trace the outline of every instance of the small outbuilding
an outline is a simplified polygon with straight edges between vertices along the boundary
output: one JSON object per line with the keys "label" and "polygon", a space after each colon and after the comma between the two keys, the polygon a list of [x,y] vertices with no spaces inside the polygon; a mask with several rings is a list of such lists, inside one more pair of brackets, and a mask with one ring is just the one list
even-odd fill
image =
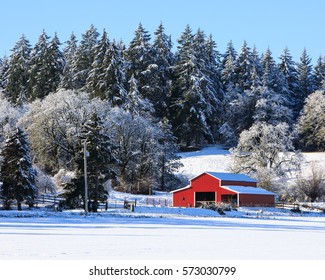
{"label": "small outbuilding", "polygon": [[257,181],[249,176],[242,174],[211,172],[205,172],[190,180],[190,184],[183,188],[172,191],[173,201],[173,207],[198,207],[204,203],[213,203],[224,202],[233,204],[237,206],[258,206],[273,207],[275,204],[275,193],[257,187]]}

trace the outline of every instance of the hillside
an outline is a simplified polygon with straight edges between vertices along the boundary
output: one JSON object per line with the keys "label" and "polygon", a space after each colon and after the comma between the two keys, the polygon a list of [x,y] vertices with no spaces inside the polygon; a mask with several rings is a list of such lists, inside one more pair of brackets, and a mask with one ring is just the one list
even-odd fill
{"label": "hillside", "polygon": [[[230,152],[226,149],[219,145],[212,146],[206,147],[199,151],[179,153],[183,166],[178,173],[185,176],[186,178],[190,179],[206,171],[229,172],[229,167],[231,163],[231,159]],[[301,171],[303,176],[307,176],[310,172],[312,163],[318,164],[316,165],[325,170],[325,152],[315,152],[313,153],[302,153]],[[299,174],[295,171],[287,175],[287,184],[290,184],[296,177]]]}

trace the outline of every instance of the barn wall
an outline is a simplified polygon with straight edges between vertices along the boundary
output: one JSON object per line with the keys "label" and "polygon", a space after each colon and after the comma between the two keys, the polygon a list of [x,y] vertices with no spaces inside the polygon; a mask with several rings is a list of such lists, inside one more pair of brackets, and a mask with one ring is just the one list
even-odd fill
{"label": "barn wall", "polygon": [[[208,174],[202,174],[202,175],[195,178],[191,181],[191,185],[193,189],[194,192],[216,192],[216,202],[220,202],[221,200],[221,195],[230,194],[228,195],[235,194],[237,193],[225,189],[220,187],[220,180]],[[193,199],[194,201],[194,196]]]}
{"label": "barn wall", "polygon": [[173,207],[194,207],[194,193],[192,188],[188,188],[190,189],[187,189],[176,192],[173,193]]}
{"label": "barn wall", "polygon": [[248,194],[239,194],[239,206],[255,206],[274,207],[275,205],[275,199],[274,195],[266,195]]}

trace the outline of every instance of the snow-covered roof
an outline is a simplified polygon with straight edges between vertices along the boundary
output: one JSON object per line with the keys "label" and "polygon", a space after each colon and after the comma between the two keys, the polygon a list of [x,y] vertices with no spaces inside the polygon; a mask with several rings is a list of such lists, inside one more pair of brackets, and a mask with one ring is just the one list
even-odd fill
{"label": "snow-covered roof", "polygon": [[275,193],[271,192],[261,188],[255,187],[236,186],[221,186],[222,188],[235,192],[239,194],[249,194],[266,195],[275,195]]}
{"label": "snow-covered roof", "polygon": [[189,186],[188,184],[187,186],[182,188],[171,191],[170,193],[172,193],[180,191],[191,188],[190,184]]}
{"label": "snow-covered roof", "polygon": [[215,172],[204,172],[212,176],[221,180],[230,181],[238,181],[251,182],[255,182],[257,183],[258,181],[244,174],[229,173]]}

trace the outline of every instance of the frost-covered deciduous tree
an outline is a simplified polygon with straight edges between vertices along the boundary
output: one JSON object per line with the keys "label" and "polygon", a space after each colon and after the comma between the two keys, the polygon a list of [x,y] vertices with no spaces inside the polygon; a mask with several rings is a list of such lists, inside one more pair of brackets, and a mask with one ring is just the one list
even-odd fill
{"label": "frost-covered deciduous tree", "polygon": [[32,159],[27,136],[21,128],[17,128],[6,141],[1,153],[2,160],[1,171],[1,179],[2,183],[1,190],[1,196],[3,200],[4,208],[9,211],[13,202],[16,201],[18,210],[22,210],[22,202],[24,201],[31,207],[33,205],[37,192],[35,182],[36,172],[32,165]]}
{"label": "frost-covered deciduous tree", "polygon": [[303,149],[308,150],[325,150],[325,95],[324,91],[316,91],[310,95],[306,100],[302,111],[298,121],[297,128],[299,135],[300,142]]}
{"label": "frost-covered deciduous tree", "polygon": [[295,150],[293,144],[293,136],[289,129],[288,123],[279,123],[275,125],[264,123],[266,122],[257,122],[248,130],[243,131],[240,135],[239,141],[237,146],[230,151],[233,159],[232,172],[249,174],[259,180],[259,185],[267,189],[272,189],[272,181],[277,178],[285,176],[291,169],[295,169],[299,167],[298,163],[299,155]]}
{"label": "frost-covered deciduous tree", "polygon": [[116,145],[115,156],[117,160],[117,174],[118,184],[121,189],[128,192],[138,192],[148,194],[154,188],[167,188],[165,178],[169,176],[169,179],[174,179],[171,173],[177,169],[178,163],[178,159],[176,155],[175,140],[170,134],[169,129],[167,124],[158,125],[153,123],[147,118],[137,115],[133,115],[129,112],[116,108],[114,108],[109,116],[109,121],[108,125],[109,129],[112,133],[112,139]]}
{"label": "frost-covered deciduous tree", "polygon": [[68,90],[50,94],[43,100],[36,100],[30,104],[30,110],[22,120],[22,123],[27,130],[36,162],[41,168],[47,172],[51,172],[56,171],[62,168],[68,167],[72,168],[75,163],[73,159],[78,151],[77,145],[83,125],[95,112],[100,116],[105,116],[107,112],[110,108],[108,103],[104,101],[95,98],[91,100],[88,93]]}
{"label": "frost-covered deciduous tree", "polygon": [[305,176],[300,175],[297,180],[296,185],[296,186],[300,192],[310,199],[311,202],[317,201],[315,200],[321,198],[325,195],[325,170],[318,166],[317,165],[316,163],[312,163],[311,167],[311,171],[309,175]]}
{"label": "frost-covered deciduous tree", "polygon": [[18,121],[24,114],[27,110],[26,106],[14,105],[8,101],[5,94],[0,91],[0,149],[6,136],[7,135],[13,131],[16,127]]}

